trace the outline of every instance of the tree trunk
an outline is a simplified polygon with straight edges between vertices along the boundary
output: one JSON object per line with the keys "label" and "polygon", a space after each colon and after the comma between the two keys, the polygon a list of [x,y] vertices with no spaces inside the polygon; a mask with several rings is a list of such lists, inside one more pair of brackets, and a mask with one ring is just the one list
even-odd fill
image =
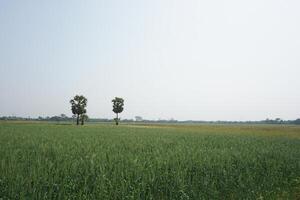
{"label": "tree trunk", "polygon": [[82,116],[81,123],[81,125],[84,125],[84,116]]}
{"label": "tree trunk", "polygon": [[79,125],[79,114],[77,114],[77,125]]}
{"label": "tree trunk", "polygon": [[117,112],[116,125],[120,124],[119,123],[119,121],[118,114]]}

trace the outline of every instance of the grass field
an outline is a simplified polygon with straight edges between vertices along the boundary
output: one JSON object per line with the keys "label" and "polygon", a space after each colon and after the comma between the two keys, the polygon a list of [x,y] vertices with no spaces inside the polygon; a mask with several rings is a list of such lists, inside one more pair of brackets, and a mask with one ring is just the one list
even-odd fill
{"label": "grass field", "polygon": [[0,122],[0,199],[170,199],[300,199],[300,126],[240,125],[122,125],[117,127],[109,124],[84,126],[29,123]]}

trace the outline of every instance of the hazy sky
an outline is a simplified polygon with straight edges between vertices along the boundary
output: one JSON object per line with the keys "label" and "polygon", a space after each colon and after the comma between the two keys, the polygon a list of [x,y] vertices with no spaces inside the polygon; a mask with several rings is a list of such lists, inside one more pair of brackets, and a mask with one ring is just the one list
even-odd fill
{"label": "hazy sky", "polygon": [[88,116],[100,118],[113,118],[111,99],[116,96],[124,97],[125,101],[125,108],[121,118],[132,118],[137,115],[150,119],[166,119],[173,118],[181,120],[191,119],[198,120],[251,120],[280,117],[286,119],[300,118],[300,0],[253,0],[249,1],[231,0],[212,0],[208,1],[198,0],[105,0],[85,1],[73,0],[29,1],[0,0],[0,90],[1,94],[0,115],[37,116],[57,115],[63,113],[71,115],[69,100],[76,94],[84,94],[88,99]]}

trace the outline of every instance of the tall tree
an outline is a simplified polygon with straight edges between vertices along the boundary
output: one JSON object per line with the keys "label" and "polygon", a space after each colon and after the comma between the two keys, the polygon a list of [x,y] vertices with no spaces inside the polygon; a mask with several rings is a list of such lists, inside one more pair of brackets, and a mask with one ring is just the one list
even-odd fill
{"label": "tall tree", "polygon": [[116,113],[116,118],[114,119],[116,123],[117,126],[119,123],[120,117],[119,119],[118,114],[122,112],[124,108],[123,105],[124,107],[124,102],[123,98],[117,97],[116,97],[112,100],[113,106],[113,112]]}
{"label": "tall tree", "polygon": [[[70,100],[72,113],[75,115],[76,115],[77,121],[77,123],[75,124],[79,125],[79,122],[80,116],[86,113],[87,100],[88,99],[81,95],[77,95],[72,99]],[[82,120],[82,124],[83,126],[83,122]]]}

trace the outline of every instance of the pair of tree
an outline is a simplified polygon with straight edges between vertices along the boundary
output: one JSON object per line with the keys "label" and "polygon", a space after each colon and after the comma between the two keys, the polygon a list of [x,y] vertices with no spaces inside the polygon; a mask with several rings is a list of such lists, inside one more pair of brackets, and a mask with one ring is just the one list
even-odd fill
{"label": "pair of tree", "polygon": [[[81,125],[85,124],[84,123],[84,121],[86,121],[88,117],[86,114],[87,99],[84,96],[80,95],[81,96],[77,95],[71,100],[70,99],[72,113],[76,116],[77,120],[77,123],[75,124],[79,125],[79,121],[81,121]],[[114,118],[116,125],[118,125],[120,120],[119,115],[124,109],[124,99],[119,97],[115,97],[112,101],[113,105],[113,112],[116,113],[116,118]]]}

